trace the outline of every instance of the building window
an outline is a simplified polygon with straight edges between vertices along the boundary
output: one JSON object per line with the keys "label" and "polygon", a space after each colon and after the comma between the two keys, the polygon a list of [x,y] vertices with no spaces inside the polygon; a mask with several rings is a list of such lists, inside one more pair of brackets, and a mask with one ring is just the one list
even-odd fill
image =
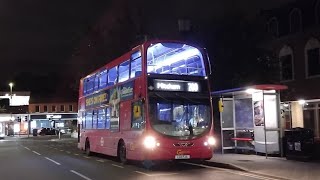
{"label": "building window", "polygon": [[73,110],[73,105],[69,105],[69,111],[72,112]]}
{"label": "building window", "polygon": [[44,112],[48,112],[48,110],[47,105],[44,105]]}
{"label": "building window", "polygon": [[63,112],[65,111],[65,106],[63,105],[60,106],[60,111]]}
{"label": "building window", "polygon": [[279,32],[278,31],[278,21],[276,17],[274,17],[270,19],[267,25],[267,30],[270,35],[274,37],[278,37]]}
{"label": "building window", "polygon": [[294,78],[294,74],[293,57],[293,53],[292,49],[288,46],[284,46],[280,51],[279,55],[280,65],[280,80],[282,81],[286,81],[293,80]]}
{"label": "building window", "polygon": [[41,106],[37,105],[35,107],[35,112],[40,112],[40,107]]}
{"label": "building window", "polygon": [[52,112],[56,112],[56,106],[54,104],[52,107]]}
{"label": "building window", "polygon": [[302,27],[302,22],[301,11],[298,9],[297,8],[293,9],[290,13],[289,17],[290,27],[290,32],[293,33],[301,31]]}
{"label": "building window", "polygon": [[306,77],[309,77],[316,76],[320,75],[320,56],[319,52],[320,44],[318,40],[314,38],[311,38],[307,43],[305,47],[305,51],[306,67]]}

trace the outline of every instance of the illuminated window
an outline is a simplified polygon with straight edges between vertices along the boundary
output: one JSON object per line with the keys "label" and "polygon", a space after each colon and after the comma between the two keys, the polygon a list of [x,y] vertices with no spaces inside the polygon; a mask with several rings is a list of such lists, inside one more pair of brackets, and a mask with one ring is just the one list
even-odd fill
{"label": "illuminated window", "polygon": [[88,129],[92,129],[92,111],[87,111],[85,117],[85,128]]}
{"label": "illuminated window", "polygon": [[35,107],[35,112],[40,112],[40,107],[41,106],[37,105]]}
{"label": "illuminated window", "polygon": [[92,129],[96,129],[97,127],[97,122],[98,118],[97,120],[98,115],[98,111],[96,110],[94,110],[92,116]]}
{"label": "illuminated window", "polygon": [[104,71],[100,73],[99,80],[99,88],[101,89],[107,87],[107,70],[104,70]]}
{"label": "illuminated window", "polygon": [[110,119],[110,108],[106,108],[105,110],[105,114],[106,122],[105,120],[106,124],[105,129],[110,129],[110,122],[111,124]]}
{"label": "illuminated window", "polygon": [[106,125],[105,120],[106,122],[105,114],[105,110],[104,109],[100,109],[99,111],[98,109],[98,124],[97,128],[100,129],[104,129],[105,127],[105,123]]}
{"label": "illuminated window", "polygon": [[84,94],[88,94],[93,92],[94,90],[94,88],[95,76],[91,76],[93,77],[86,78],[84,81]]}
{"label": "illuminated window", "polygon": [[129,79],[129,60],[128,60],[124,62],[119,65],[119,82],[123,82]]}
{"label": "illuminated window", "polygon": [[96,75],[94,79],[94,88],[95,92],[97,90],[99,90],[99,75]]}
{"label": "illuminated window", "polygon": [[141,69],[142,71],[141,64],[141,52],[139,51],[136,52],[131,55],[131,73],[130,78],[133,78],[141,75]]}
{"label": "illuminated window", "polygon": [[116,66],[114,67],[113,68],[109,70],[108,77],[108,85],[111,85],[109,86],[116,84],[117,82],[118,70]]}
{"label": "illuminated window", "polygon": [[201,52],[196,48],[185,44],[175,43],[159,43],[152,45],[148,48],[147,53],[147,73],[162,74],[187,75],[196,76],[205,76],[206,74],[205,72],[204,59]]}

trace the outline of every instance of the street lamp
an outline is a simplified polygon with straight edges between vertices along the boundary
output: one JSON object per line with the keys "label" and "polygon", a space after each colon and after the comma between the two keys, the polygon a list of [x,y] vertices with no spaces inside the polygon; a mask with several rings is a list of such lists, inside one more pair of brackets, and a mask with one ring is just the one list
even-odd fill
{"label": "street lamp", "polygon": [[[10,93],[11,101],[12,101],[12,88],[14,84],[11,82],[9,83],[10,89]],[[12,102],[11,102],[11,103],[12,103]]]}

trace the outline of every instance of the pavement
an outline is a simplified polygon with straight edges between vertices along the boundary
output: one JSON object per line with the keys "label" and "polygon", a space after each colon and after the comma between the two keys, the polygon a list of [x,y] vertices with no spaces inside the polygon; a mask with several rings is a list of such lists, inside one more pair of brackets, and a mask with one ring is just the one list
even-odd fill
{"label": "pavement", "polygon": [[320,161],[312,161],[304,162],[296,160],[287,160],[286,158],[276,157],[267,157],[258,155],[236,154],[223,154],[215,153],[212,159],[207,162],[215,166],[223,168],[233,169],[241,171],[264,176],[269,177],[275,179],[306,180],[316,180],[320,179]]}

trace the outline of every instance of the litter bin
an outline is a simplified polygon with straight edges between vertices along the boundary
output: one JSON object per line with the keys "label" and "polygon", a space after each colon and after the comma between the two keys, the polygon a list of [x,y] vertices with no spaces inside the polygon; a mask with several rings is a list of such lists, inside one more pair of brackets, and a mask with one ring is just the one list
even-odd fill
{"label": "litter bin", "polygon": [[286,148],[285,153],[286,151],[286,158],[289,159],[298,159],[309,160],[311,159],[313,155],[314,141],[314,134],[312,130],[311,129],[303,128],[291,128],[293,129],[285,130]]}
{"label": "litter bin", "polygon": [[38,134],[38,129],[33,129],[33,136],[37,136]]}

